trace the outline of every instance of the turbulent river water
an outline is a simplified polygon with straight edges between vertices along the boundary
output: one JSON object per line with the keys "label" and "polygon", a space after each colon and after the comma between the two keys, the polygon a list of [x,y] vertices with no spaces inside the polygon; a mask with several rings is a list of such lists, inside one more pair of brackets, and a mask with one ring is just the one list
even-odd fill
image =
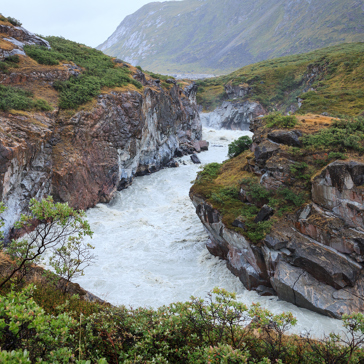
{"label": "turbulent river water", "polygon": [[[307,330],[317,337],[334,331],[338,332],[341,327],[340,321],[328,318],[280,300],[276,297],[260,297],[257,293],[247,291],[239,280],[228,270],[224,261],[210,255],[205,246],[208,237],[188,196],[191,183],[195,178],[200,166],[191,163],[189,157],[185,157],[179,168],[165,169],[152,175],[136,178],[131,187],[118,193],[115,199],[109,204],[100,204],[86,213],[94,234],[91,242],[95,247],[96,263],[86,269],[85,275],[77,280],[80,285],[91,292],[115,305],[158,307],[172,302],[188,300],[191,295],[205,297],[207,292],[217,286],[237,293],[239,300],[247,304],[259,302],[275,313],[290,311],[298,318],[298,324],[293,330],[296,334]],[[210,150],[198,155],[202,163],[221,162],[227,158],[227,145],[239,136],[251,134],[247,132],[204,129],[204,138],[210,142]]]}

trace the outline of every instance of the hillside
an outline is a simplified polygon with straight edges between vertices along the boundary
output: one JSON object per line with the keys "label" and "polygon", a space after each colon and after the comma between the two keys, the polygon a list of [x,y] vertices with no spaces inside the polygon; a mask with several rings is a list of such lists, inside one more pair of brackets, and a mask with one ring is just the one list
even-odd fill
{"label": "hillside", "polygon": [[225,74],[243,66],[271,58],[300,53],[346,42],[364,41],[364,5],[362,1],[352,0],[314,0],[310,1],[274,0],[259,0],[255,1],[241,0],[185,0],[183,1],[153,2],[144,6],[140,10],[124,19],[113,34],[98,48],[106,53],[155,72],[166,73],[204,73]]}
{"label": "hillside", "polygon": [[339,115],[343,114],[357,116],[364,113],[364,43],[341,44],[300,55],[288,56],[262,62],[244,67],[228,75],[215,78],[198,81],[199,89],[196,101],[207,111],[211,111],[218,106],[225,100],[233,99],[237,102],[252,101],[260,103],[266,111],[272,111],[279,110],[285,112],[298,110],[297,98],[300,98],[301,107],[298,112],[302,113],[311,112],[318,113],[327,112],[331,115]]}

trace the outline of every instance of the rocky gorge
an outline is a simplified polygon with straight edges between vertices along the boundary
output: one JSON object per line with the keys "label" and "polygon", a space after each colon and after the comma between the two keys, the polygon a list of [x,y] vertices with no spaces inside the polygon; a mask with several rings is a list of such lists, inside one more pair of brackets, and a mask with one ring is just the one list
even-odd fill
{"label": "rocky gorge", "polygon": [[[364,163],[359,153],[337,160],[328,158],[327,152],[304,148],[301,136],[315,134],[322,128],[328,128],[336,120],[325,116],[306,115],[298,118],[300,122],[293,128],[267,127],[265,120],[259,117],[251,123],[250,129],[254,134],[251,150],[236,158],[223,164],[215,181],[207,180],[200,174],[190,192],[191,199],[196,208],[196,212],[211,238],[206,248],[214,255],[226,260],[227,266],[241,281],[247,289],[256,291],[263,295],[277,295],[281,299],[328,316],[339,318],[343,314],[364,311],[363,241],[364,237],[363,212],[363,199]],[[253,210],[254,223],[272,222],[263,235],[255,239],[249,233],[249,220],[246,208]],[[231,183],[232,175],[235,179],[233,184],[239,188],[236,200],[221,202],[216,196],[217,186],[221,190]],[[271,198],[285,196],[284,207]],[[291,201],[295,201],[290,211],[285,210]],[[296,195],[302,197],[301,201],[294,200]]]}
{"label": "rocky gorge", "polygon": [[[169,163],[177,151],[181,155],[194,151],[202,137],[202,131],[196,103],[196,85],[191,82],[181,88],[173,79],[163,88],[160,81],[127,64],[120,64],[128,69],[132,77],[142,84],[141,90],[131,85],[120,88],[103,89],[94,100],[76,110],[66,110],[55,107],[53,111],[21,110],[1,111],[0,116],[0,195],[7,208],[4,215],[5,231],[9,232],[14,223],[27,208],[30,199],[52,195],[56,201],[65,202],[78,209],[87,209],[100,202],[109,202],[115,193],[131,184],[134,177],[157,171]],[[75,64],[62,62],[54,66],[41,65],[27,56],[22,49],[27,44],[40,44],[49,46],[48,42],[19,27],[6,24],[0,26],[2,57],[18,55],[19,65],[0,74],[1,84],[18,89],[30,90],[56,105],[58,95],[53,86],[58,80],[67,80],[82,74],[83,69]]]}

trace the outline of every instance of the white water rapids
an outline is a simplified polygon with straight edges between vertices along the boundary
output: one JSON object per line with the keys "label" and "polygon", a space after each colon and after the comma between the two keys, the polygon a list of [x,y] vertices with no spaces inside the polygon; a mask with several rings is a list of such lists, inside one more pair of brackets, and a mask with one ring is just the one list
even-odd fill
{"label": "white water rapids", "polygon": [[[86,213],[95,237],[90,241],[95,247],[96,263],[86,269],[85,275],[76,281],[87,290],[115,305],[156,307],[179,301],[187,301],[191,295],[204,298],[207,292],[217,286],[237,293],[239,300],[247,304],[260,302],[263,306],[276,313],[290,310],[299,321],[293,332],[298,333],[307,330],[317,337],[334,331],[338,332],[342,326],[340,321],[328,318],[280,300],[276,297],[261,297],[255,292],[248,292],[239,280],[227,268],[225,262],[211,255],[204,246],[208,238],[188,196],[191,185],[191,181],[195,179],[199,166],[191,163],[189,157],[184,157],[185,165],[181,164],[179,168],[165,169],[152,175],[136,178],[131,187],[118,193],[116,198],[109,204],[100,204]],[[233,140],[243,135],[252,135],[248,132],[204,129],[204,138],[210,142],[209,151],[198,154],[202,163],[221,162],[227,158],[227,146]]]}

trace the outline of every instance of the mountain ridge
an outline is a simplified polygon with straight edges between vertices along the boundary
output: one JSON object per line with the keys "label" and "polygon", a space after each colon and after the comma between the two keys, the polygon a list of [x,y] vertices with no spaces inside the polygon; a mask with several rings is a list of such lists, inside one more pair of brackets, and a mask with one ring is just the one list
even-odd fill
{"label": "mountain ridge", "polygon": [[154,2],[146,5],[122,21],[114,33],[98,48],[107,54],[121,58],[135,65],[139,65],[154,72],[167,73],[227,73],[249,64],[276,57],[305,52],[324,47],[346,42],[350,43],[364,40],[364,2],[356,0],[320,0],[303,1],[291,0],[259,0],[254,2],[231,0],[186,0],[182,1]]}

